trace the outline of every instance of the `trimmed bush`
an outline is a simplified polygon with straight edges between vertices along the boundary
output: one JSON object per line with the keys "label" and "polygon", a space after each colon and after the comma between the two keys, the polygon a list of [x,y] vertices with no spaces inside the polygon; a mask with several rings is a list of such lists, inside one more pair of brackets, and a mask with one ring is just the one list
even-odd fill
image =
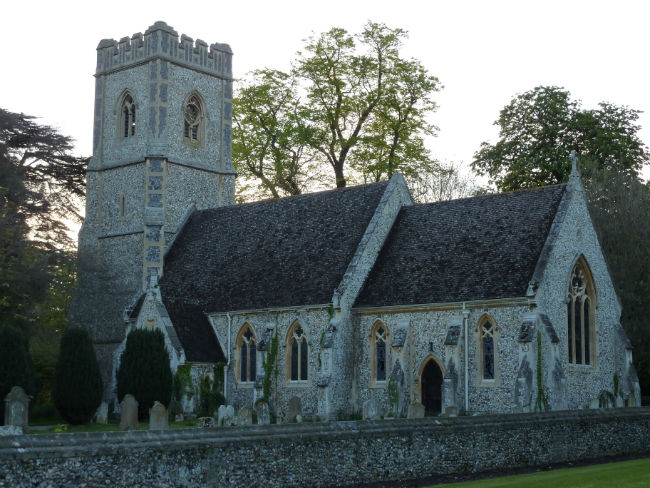
{"label": "trimmed bush", "polygon": [[165,346],[163,334],[160,330],[153,330],[137,329],[130,332],[127,337],[126,346],[120,358],[120,363],[117,376],[118,399],[120,403],[126,394],[134,395],[139,404],[139,418],[143,420],[148,418],[148,411],[156,400],[169,407],[172,393],[172,373],[170,368],[168,351]]}
{"label": "trimmed bush", "polygon": [[53,386],[53,398],[55,406],[63,419],[72,424],[79,424],[88,423],[102,401],[102,379],[93,346],[88,333],[85,329],[75,328],[69,328],[64,333],[62,337],[59,357],[56,368]]}
{"label": "trimmed bush", "polygon": [[37,380],[35,374],[26,336],[21,330],[13,326],[7,325],[0,327],[0,423],[4,424],[4,410],[5,404],[4,399],[13,386],[20,386],[30,396],[35,397],[37,390]]}

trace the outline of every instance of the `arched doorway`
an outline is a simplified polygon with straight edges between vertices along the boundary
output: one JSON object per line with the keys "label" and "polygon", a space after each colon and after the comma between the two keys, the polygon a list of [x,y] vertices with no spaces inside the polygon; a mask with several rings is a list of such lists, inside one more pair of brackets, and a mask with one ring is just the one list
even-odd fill
{"label": "arched doorway", "polygon": [[429,358],[421,370],[420,382],[421,388],[421,401],[425,409],[425,416],[431,416],[436,415],[440,413],[442,408],[442,391],[443,373],[437,362],[433,358]]}

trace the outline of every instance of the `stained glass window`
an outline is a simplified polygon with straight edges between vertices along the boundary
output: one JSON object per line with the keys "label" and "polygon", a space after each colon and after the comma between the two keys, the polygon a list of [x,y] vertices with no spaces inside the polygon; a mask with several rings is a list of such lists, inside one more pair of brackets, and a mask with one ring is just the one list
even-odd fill
{"label": "stained glass window", "polygon": [[292,332],[289,337],[290,347],[289,346],[290,366],[289,377],[291,381],[308,381],[308,347],[306,337],[303,330],[300,325],[295,324]]}
{"label": "stained glass window", "polygon": [[594,308],[592,305],[595,293],[588,269],[583,258],[580,258],[573,269],[569,286],[569,291],[567,311],[568,337],[568,359],[570,363],[590,365],[591,361],[593,333],[592,333]]}

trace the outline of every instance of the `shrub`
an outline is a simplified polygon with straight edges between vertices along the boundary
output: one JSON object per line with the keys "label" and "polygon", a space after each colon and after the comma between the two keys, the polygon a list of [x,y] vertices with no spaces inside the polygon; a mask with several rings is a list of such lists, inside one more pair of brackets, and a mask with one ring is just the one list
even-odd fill
{"label": "shrub", "polygon": [[139,418],[145,420],[148,416],[148,411],[156,400],[169,407],[172,393],[172,375],[169,363],[169,358],[162,332],[158,330],[137,329],[128,334],[125,349],[120,358],[120,363],[117,376],[118,399],[120,403],[126,394],[134,395],[139,404]]}
{"label": "shrub", "polygon": [[202,377],[200,385],[200,412],[202,416],[213,416],[220,406],[225,404],[225,399],[219,390],[220,383],[217,378],[213,379],[207,374]]}
{"label": "shrub", "polygon": [[6,325],[0,327],[0,423],[4,423],[4,408],[5,404],[4,399],[13,386],[20,386],[30,396],[35,397],[37,390],[37,380],[35,374],[31,357],[28,346],[28,340],[21,330],[13,326]]}
{"label": "shrub", "polygon": [[102,379],[93,346],[87,331],[80,328],[69,328],[63,333],[59,357],[56,368],[53,386],[53,398],[55,406],[63,419],[72,424],[80,424],[87,423],[92,417],[101,402],[102,396]]}

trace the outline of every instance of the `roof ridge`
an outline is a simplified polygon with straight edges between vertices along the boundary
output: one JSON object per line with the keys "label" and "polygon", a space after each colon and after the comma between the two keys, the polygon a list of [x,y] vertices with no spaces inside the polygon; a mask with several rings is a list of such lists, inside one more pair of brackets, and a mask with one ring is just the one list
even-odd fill
{"label": "roof ridge", "polygon": [[557,183],[559,184],[548,185],[527,189],[513,190],[505,192],[480,195],[476,195],[468,197],[457,198],[445,200],[440,200],[433,202],[415,203],[414,205],[404,208],[421,208],[424,206],[430,206],[453,202],[459,202],[484,198],[496,198],[509,195],[531,193],[539,191],[544,191],[561,187],[566,187],[569,183]]}

